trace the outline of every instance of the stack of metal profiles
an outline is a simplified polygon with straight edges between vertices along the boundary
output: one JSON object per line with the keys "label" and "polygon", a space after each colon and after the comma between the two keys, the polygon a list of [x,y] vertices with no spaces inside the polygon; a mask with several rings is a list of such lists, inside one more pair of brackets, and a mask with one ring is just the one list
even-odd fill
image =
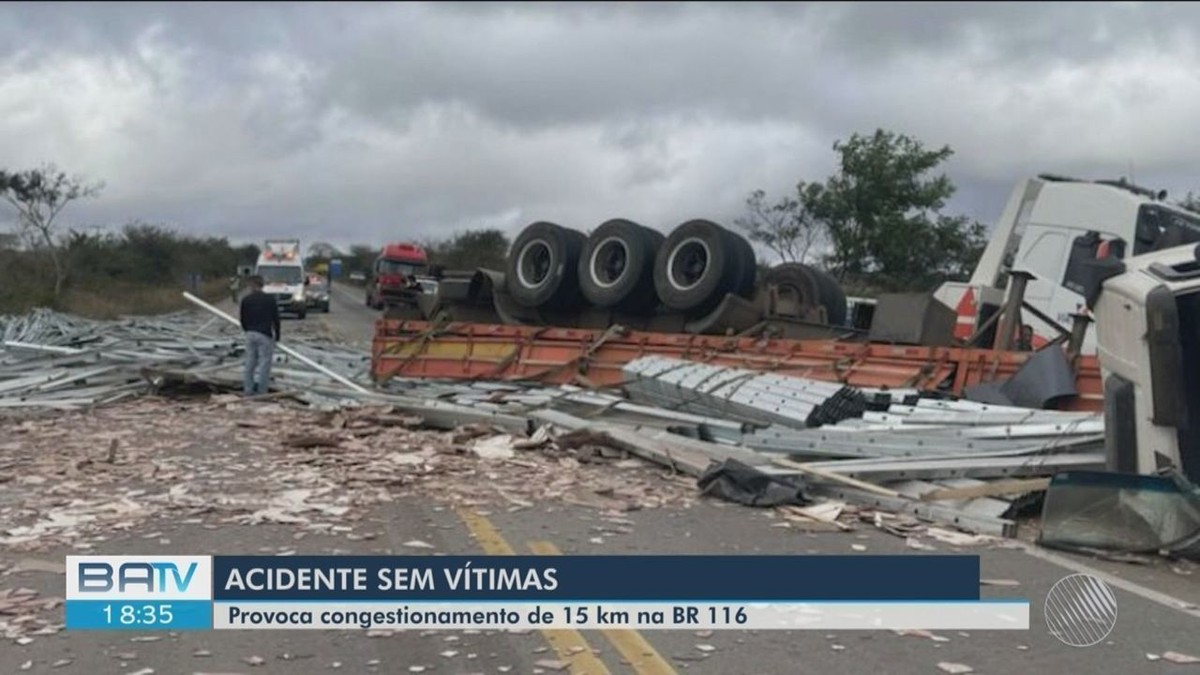
{"label": "stack of metal profiles", "polygon": [[864,390],[824,381],[656,356],[646,356],[631,361],[622,368],[626,389],[634,399],[663,407],[751,422],[774,423],[803,428],[834,424],[847,419],[861,418],[869,409],[884,409],[897,402],[915,402],[917,395],[913,390],[896,391]]}
{"label": "stack of metal profiles", "polygon": [[[111,403],[147,393],[166,379],[241,388],[243,341],[239,331],[216,319],[185,312],[165,316],[131,318],[118,321],[94,321],[41,309],[22,316],[0,316],[0,409],[29,408],[76,409]],[[366,382],[369,376],[369,354],[297,336],[288,342],[305,356],[344,376]],[[335,384],[331,378],[277,353],[272,378],[278,388],[303,391],[315,396],[314,388]]]}

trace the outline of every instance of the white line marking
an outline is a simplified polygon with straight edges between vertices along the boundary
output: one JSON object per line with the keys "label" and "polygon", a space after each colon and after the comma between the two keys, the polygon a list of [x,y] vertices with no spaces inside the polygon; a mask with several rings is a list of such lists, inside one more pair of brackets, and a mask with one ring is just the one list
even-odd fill
{"label": "white line marking", "polygon": [[1200,608],[1192,603],[1140,585],[1086,565],[1056,553],[1022,542],[1015,542],[1019,548],[1029,555],[1077,572],[1097,577],[1113,587],[1119,588],[1135,595],[1175,610],[1193,618],[1200,618]]}

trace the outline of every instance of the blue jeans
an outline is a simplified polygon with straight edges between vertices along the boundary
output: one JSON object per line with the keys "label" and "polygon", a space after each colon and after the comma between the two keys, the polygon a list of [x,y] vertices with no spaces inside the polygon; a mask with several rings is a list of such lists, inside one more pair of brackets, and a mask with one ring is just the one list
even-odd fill
{"label": "blue jeans", "polygon": [[[274,346],[274,341],[266,335],[253,331],[249,331],[245,333],[246,339],[246,353],[243,376],[243,389],[245,395],[266,394],[268,390],[269,378]],[[257,378],[257,387],[254,383]]]}

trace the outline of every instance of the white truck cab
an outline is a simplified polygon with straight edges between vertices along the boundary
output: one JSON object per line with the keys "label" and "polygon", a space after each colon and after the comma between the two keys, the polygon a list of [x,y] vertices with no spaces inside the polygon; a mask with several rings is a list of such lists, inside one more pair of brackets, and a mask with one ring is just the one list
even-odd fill
{"label": "white truck cab", "polygon": [[[950,282],[940,286],[934,297],[958,312],[959,322],[955,337],[967,338],[1002,304],[1010,272],[1019,271],[1030,273],[1024,301],[1069,330],[1073,314],[1087,311],[1076,277],[1083,261],[1109,255],[1122,258],[1200,240],[1200,216],[1165,201],[1166,193],[1156,193],[1119,181],[1089,181],[1046,175],[1021,181],[1014,189],[969,282]],[[1060,335],[1049,323],[1026,312],[1023,320],[1034,330],[1034,348]],[[1088,331],[1081,353],[1094,354],[1096,350],[1094,331]]]}
{"label": "white truck cab", "polygon": [[307,279],[300,250],[300,242],[297,238],[285,240],[267,240],[256,264],[255,274],[263,278],[264,284],[263,291],[276,299],[281,312],[294,313],[299,319],[305,319],[307,312],[306,283]]}
{"label": "white truck cab", "polygon": [[1099,345],[1098,354],[1104,379],[1106,442],[1109,469],[1122,472],[1151,474],[1172,466],[1194,482],[1200,482],[1200,257],[1200,248],[1189,244],[1130,258],[1119,268],[1125,271],[1104,280],[1095,302],[1096,332]]}

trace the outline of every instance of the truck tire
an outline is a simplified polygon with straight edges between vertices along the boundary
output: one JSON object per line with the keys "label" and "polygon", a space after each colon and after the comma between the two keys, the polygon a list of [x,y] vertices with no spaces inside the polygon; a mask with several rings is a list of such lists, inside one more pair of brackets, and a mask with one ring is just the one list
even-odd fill
{"label": "truck tire", "polygon": [[654,266],[656,254],[665,238],[661,233],[625,219],[612,219],[600,225],[586,240],[578,261],[578,276],[581,293],[590,303],[600,308],[618,308],[625,311],[638,313],[652,310],[657,303],[654,287]]}
{"label": "truck tire", "polygon": [[726,230],[732,249],[737,252],[737,261],[734,279],[729,291],[739,296],[749,298],[754,292],[757,270],[757,259],[753,248],[747,240],[739,234],[730,230]]}
{"label": "truck tire", "polygon": [[789,316],[792,312],[799,316],[804,313],[802,308],[821,306],[821,287],[813,270],[806,265],[798,263],[783,263],[770,268],[765,275],[764,284],[777,286],[782,306],[777,309]]}
{"label": "truck tire", "polygon": [[519,305],[529,308],[564,308],[578,305],[580,298],[577,269],[580,254],[586,238],[582,233],[547,222],[535,222],[524,229],[516,239],[506,263],[506,284],[510,295]]}
{"label": "truck tire", "polygon": [[830,325],[840,326],[845,323],[847,314],[847,302],[845,294],[839,283],[832,275],[822,270],[810,268],[818,282],[819,301],[825,308]]}
{"label": "truck tire", "polygon": [[741,253],[730,239],[725,229],[710,221],[697,219],[683,223],[672,231],[658,251],[654,271],[655,290],[663,304],[674,310],[688,312],[701,312],[711,309],[739,282]]}

